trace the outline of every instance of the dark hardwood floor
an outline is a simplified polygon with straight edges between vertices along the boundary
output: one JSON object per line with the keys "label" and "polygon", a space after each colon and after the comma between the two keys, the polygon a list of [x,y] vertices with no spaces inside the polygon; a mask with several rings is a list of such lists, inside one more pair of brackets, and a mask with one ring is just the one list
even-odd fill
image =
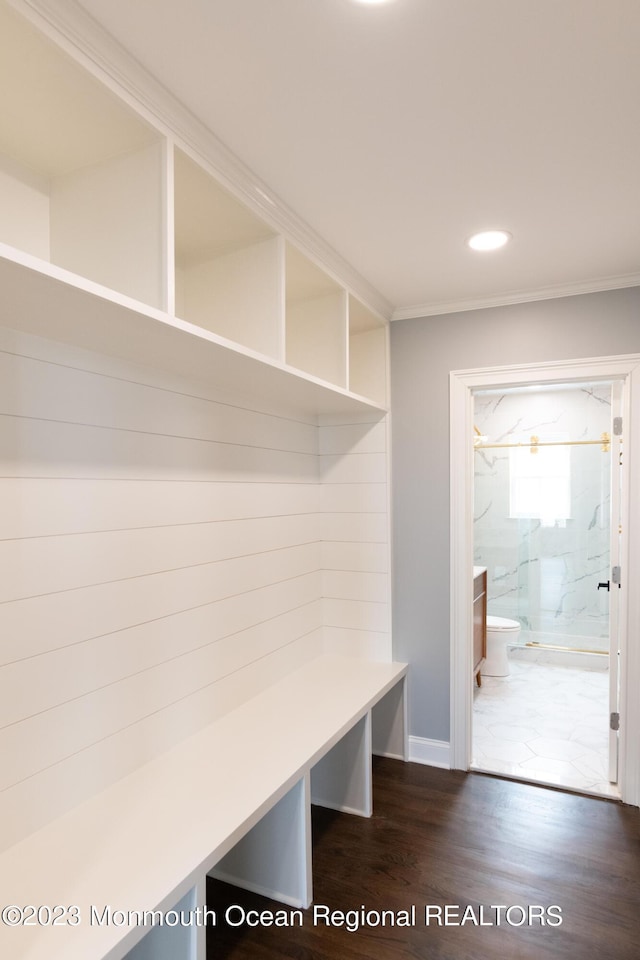
{"label": "dark hardwood floor", "polygon": [[[314,903],[339,911],[371,911],[370,922],[353,931],[315,921],[313,908],[303,912],[303,926],[225,926],[225,906],[238,903],[246,909],[283,911],[283,905],[209,879],[207,904],[217,912],[218,925],[207,932],[207,960],[274,960],[282,957],[297,960],[403,960],[408,957],[423,960],[547,960],[640,960],[640,811],[624,805],[510,781],[375,758],[374,763],[374,814],[371,820],[314,808]],[[415,926],[374,926],[377,911],[394,911],[395,920],[411,921],[410,908],[416,906]],[[444,926],[444,907],[450,904],[449,925]],[[425,924],[425,905],[431,905],[431,922]],[[297,918],[288,907],[280,920]],[[560,907],[562,924],[548,907]],[[528,923],[529,907],[541,908]],[[443,926],[437,923],[437,908],[442,908]]]}

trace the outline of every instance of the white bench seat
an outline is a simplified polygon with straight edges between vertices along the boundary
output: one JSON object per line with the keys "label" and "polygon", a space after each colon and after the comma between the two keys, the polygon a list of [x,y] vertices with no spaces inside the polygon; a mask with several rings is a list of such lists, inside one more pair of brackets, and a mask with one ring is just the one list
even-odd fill
{"label": "white bench seat", "polygon": [[[103,917],[104,906],[123,911],[170,910],[181,901],[192,907],[203,904],[206,875],[217,865],[217,874],[295,905],[308,906],[311,900],[310,801],[366,815],[371,813],[371,736],[375,753],[405,757],[404,679],[407,665],[320,656],[165,753],[0,854],[0,907],[78,906],[81,923],[51,926],[46,924],[12,927],[0,922],[0,956],[16,960],[120,960],[131,951],[131,959],[171,956],[173,960],[196,960],[203,956],[204,928],[168,932],[151,953],[142,939],[149,929],[137,926],[91,923],[93,906]],[[283,855],[282,837],[287,836],[287,855]]]}

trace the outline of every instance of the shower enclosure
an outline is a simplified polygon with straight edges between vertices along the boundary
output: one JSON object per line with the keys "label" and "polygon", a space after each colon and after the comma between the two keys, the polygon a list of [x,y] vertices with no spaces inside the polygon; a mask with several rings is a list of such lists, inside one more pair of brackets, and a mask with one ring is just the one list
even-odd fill
{"label": "shower enclosure", "polygon": [[517,620],[521,625],[520,643],[525,649],[560,650],[607,655],[609,646],[609,592],[603,587],[610,579],[611,449],[612,384],[599,382],[474,393],[475,446],[474,508],[474,563],[488,568],[488,613]]}

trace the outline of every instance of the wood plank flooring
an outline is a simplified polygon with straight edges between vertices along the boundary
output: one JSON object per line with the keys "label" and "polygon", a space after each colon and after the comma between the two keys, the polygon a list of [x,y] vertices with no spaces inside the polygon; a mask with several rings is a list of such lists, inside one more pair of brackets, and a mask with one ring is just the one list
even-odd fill
{"label": "wood plank flooring", "polygon": [[[206,903],[216,912],[217,926],[208,930],[207,960],[273,960],[284,957],[293,960],[424,960],[633,960],[640,958],[640,811],[622,804],[505,780],[376,758],[374,762],[374,816],[369,820],[314,807],[314,906],[325,905],[331,911],[353,911],[354,927],[364,911],[374,911],[358,931],[314,920],[314,907],[302,913],[302,926],[227,926],[223,917],[229,903],[250,910],[283,911],[283,905],[209,879]],[[437,924],[437,910],[450,904],[450,926]],[[411,922],[411,906],[415,906],[415,926],[389,925],[392,918]],[[528,923],[529,907],[542,907],[544,923],[535,917]],[[373,926],[381,911],[388,911],[385,925]],[[557,924],[551,905],[561,908],[562,924]],[[297,919],[289,907],[278,919]],[[426,905],[431,906],[431,922],[425,924]],[[242,919],[240,910],[232,910],[232,922]]]}

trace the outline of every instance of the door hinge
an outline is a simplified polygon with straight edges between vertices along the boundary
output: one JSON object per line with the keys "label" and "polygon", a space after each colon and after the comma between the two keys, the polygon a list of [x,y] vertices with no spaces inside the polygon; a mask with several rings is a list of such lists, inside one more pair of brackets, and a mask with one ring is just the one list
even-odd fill
{"label": "door hinge", "polygon": [[619,712],[612,712],[610,715],[610,729],[613,731],[618,731],[620,727],[620,716]]}
{"label": "door hinge", "polygon": [[612,583],[620,588],[621,588],[621,566],[613,566],[611,569],[611,581],[599,582],[597,586],[597,590],[604,589],[610,591]]}
{"label": "door hinge", "polygon": [[622,431],[623,417],[613,417],[613,432],[614,436],[622,436]]}

